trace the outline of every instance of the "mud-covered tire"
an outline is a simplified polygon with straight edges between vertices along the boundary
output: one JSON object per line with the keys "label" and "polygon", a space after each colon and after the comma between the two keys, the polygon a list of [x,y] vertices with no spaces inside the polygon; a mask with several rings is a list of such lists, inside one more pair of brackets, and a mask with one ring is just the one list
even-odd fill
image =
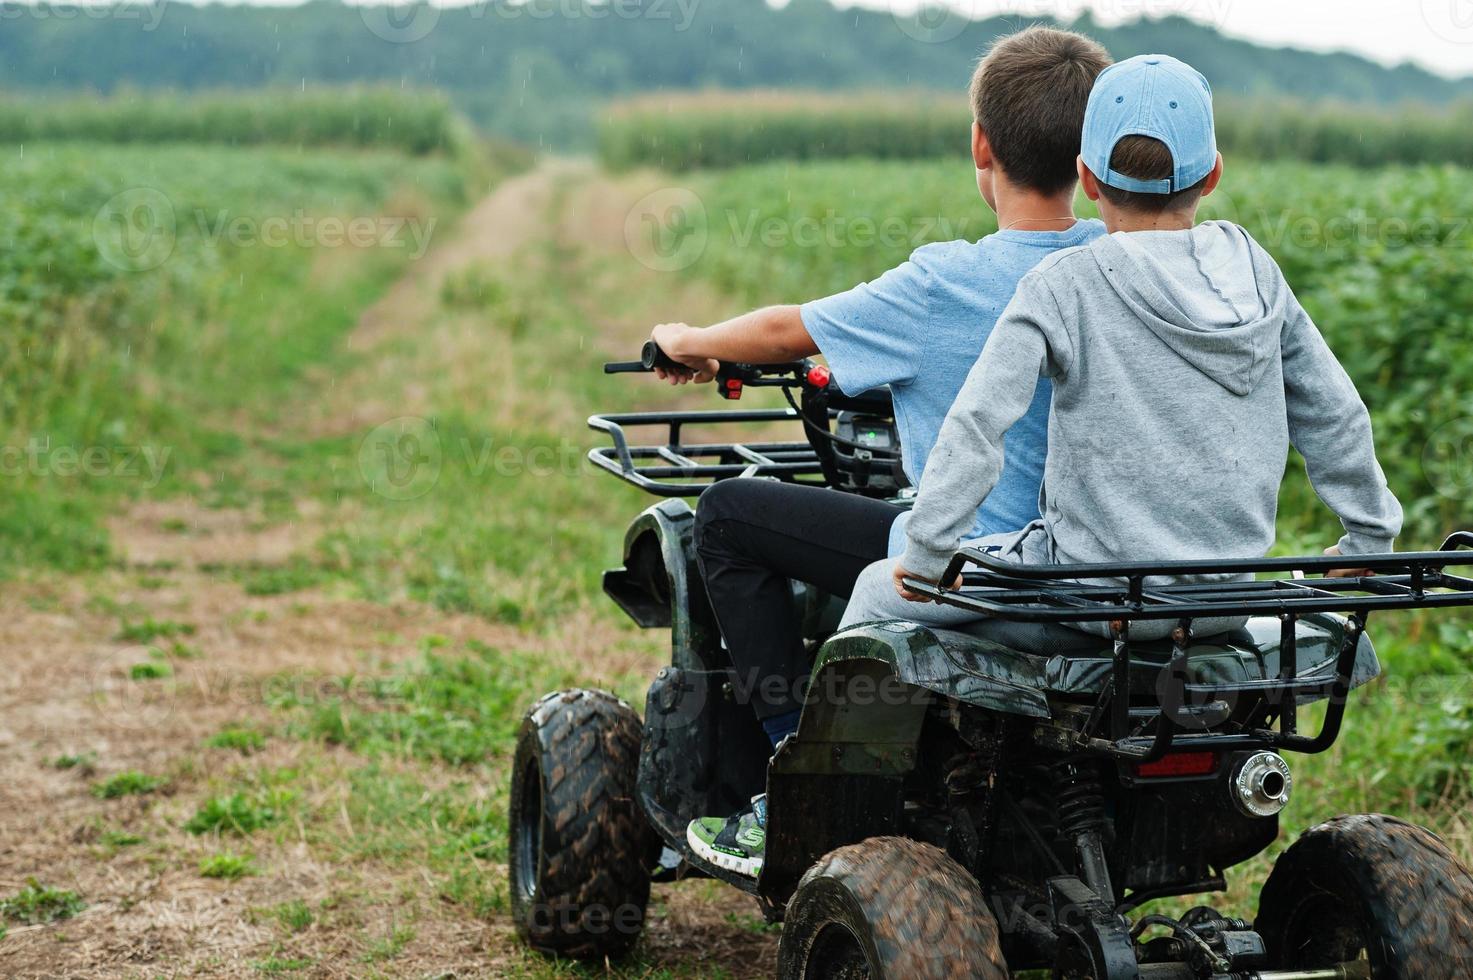
{"label": "mud-covered tire", "polygon": [[902,838],[880,837],[831,851],[805,873],[787,907],[779,954],[779,976],[784,980],[963,980],[1006,980],[1009,974],[1000,949],[998,925],[973,877],[939,848]]}
{"label": "mud-covered tire", "polygon": [[642,930],[650,889],[649,874],[658,853],[657,839],[637,802],[636,781],[641,738],[641,720],[627,704],[611,694],[596,690],[573,690],[546,695],[530,710],[521,727],[512,769],[509,832],[509,887],[513,917],[522,940],[544,952],[584,959],[615,958],[629,951]]}
{"label": "mud-covered tire", "polygon": [[1256,927],[1267,943],[1274,969],[1322,969],[1348,960],[1369,959],[1373,980],[1465,980],[1473,975],[1473,876],[1438,837],[1418,826],[1386,815],[1341,816],[1304,833],[1277,861],[1262,892]]}

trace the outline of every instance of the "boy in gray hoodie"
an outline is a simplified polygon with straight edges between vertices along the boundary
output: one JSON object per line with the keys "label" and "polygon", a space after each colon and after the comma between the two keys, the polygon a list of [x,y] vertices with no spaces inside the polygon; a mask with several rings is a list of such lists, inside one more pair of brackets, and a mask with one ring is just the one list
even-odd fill
{"label": "boy in gray hoodie", "polygon": [[[977,617],[956,607],[922,605],[901,579],[938,580],[971,525],[973,513],[997,481],[1003,458],[1003,436],[1026,409],[1041,376],[1054,381],[1040,519],[1017,531],[969,542],[1007,559],[1030,564],[1259,557],[1273,546],[1278,493],[1290,445],[1302,454],[1314,490],[1342,521],[1346,534],[1326,553],[1350,555],[1390,551],[1403,515],[1375,457],[1369,416],[1353,384],[1292,292],[1275,262],[1240,226],[1216,220],[1195,224],[1197,204],[1221,179],[1209,85],[1192,67],[1164,55],[1145,55],[1122,62],[1100,74],[1088,103],[1079,168],[1083,189],[1098,205],[1109,234],[1088,245],[1059,251],[1022,279],[941,428],[921,481],[902,557],[871,565],[859,580],[842,624],[895,618],[948,626]],[[1137,623],[1136,635],[1164,635],[1171,623]],[[1197,624],[1199,634],[1236,623]]]}

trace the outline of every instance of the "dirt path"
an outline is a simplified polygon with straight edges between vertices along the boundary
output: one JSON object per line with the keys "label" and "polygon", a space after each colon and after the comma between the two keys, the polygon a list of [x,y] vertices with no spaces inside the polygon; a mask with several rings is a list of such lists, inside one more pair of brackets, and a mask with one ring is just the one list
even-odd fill
{"label": "dirt path", "polygon": [[[0,649],[7,651],[0,681],[0,896],[15,895],[32,876],[83,896],[86,909],[56,924],[13,925],[0,944],[0,975],[9,977],[260,976],[542,976],[515,948],[506,919],[423,897],[426,874],[367,863],[348,867],[327,859],[311,827],[247,842],[257,872],[234,881],[202,877],[197,865],[212,853],[248,846],[181,828],[221,776],[287,772],[307,787],[303,807],[319,813],[341,808],[344,835],[355,833],[335,773],[335,750],[310,741],[275,738],[249,757],[207,746],[206,739],[226,726],[280,727],[280,684],[388,669],[415,656],[428,643],[478,642],[582,663],[589,683],[645,666],[639,653],[610,654],[595,624],[576,618],[549,634],[525,637],[514,628],[405,601],[369,602],[328,586],[274,593],[246,588],[232,569],[288,569],[339,516],[310,501],[297,501],[292,520],[273,519],[257,509],[211,509],[186,498],[142,501],[112,522],[118,567],[94,576],[38,579],[0,593]],[[560,187],[573,186],[613,215],[641,184],[605,181],[579,165],[553,163],[507,182],[476,206],[364,315],[347,342],[358,366],[299,408],[304,432],[358,433],[413,397],[414,385],[384,383],[402,364],[380,353],[402,348],[435,313],[445,279],[474,263],[499,262],[535,244],[555,226],[546,213]],[[754,925],[752,905],[729,891],[693,883],[657,890],[645,961],[681,975],[759,976],[771,971],[774,939]],[[132,772],[154,775],[160,784],[144,794],[99,798],[105,780]],[[309,925],[287,935],[280,910],[293,901],[317,910]],[[456,341],[488,350],[484,324]],[[653,290],[649,317],[663,316],[669,293]],[[164,665],[167,676],[140,684],[149,664]]]}

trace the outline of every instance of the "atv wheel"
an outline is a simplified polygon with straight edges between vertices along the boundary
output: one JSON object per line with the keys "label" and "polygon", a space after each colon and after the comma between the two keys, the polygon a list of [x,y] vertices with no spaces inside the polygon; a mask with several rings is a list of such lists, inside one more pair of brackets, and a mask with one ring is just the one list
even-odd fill
{"label": "atv wheel", "polygon": [[1279,969],[1327,968],[1349,961],[1368,960],[1373,980],[1456,980],[1473,976],[1473,874],[1459,862],[1439,838],[1418,826],[1384,815],[1342,816],[1308,831],[1279,858],[1263,890],[1256,927],[1267,943],[1272,965]]}
{"label": "atv wheel", "polygon": [[973,878],[940,849],[903,838],[881,837],[831,851],[806,872],[788,905],[779,950],[779,976],[785,980],[950,980],[1006,980],[1009,974],[1000,950],[997,924]]}
{"label": "atv wheel", "polygon": [[541,951],[578,958],[618,957],[628,951],[640,934],[650,891],[649,873],[657,853],[657,839],[637,804],[636,781],[642,724],[631,708],[613,695],[597,690],[574,690],[547,695],[534,706],[522,723],[512,771],[509,830],[509,886],[513,917],[522,939]]}

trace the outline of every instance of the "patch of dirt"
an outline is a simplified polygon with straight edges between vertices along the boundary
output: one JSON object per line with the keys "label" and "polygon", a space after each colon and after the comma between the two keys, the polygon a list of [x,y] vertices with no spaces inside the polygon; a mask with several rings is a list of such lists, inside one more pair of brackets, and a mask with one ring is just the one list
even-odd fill
{"label": "patch of dirt", "polygon": [[294,521],[272,521],[260,512],[228,508],[208,508],[187,497],[139,502],[108,521],[108,530],[119,552],[131,566],[282,565],[315,541],[320,533],[321,505],[311,499],[298,502]]}
{"label": "patch of dirt", "polygon": [[[282,677],[326,678],[382,671],[417,654],[422,640],[434,634],[458,645],[472,639],[576,671],[592,685],[651,667],[649,646],[610,642],[606,625],[591,609],[542,636],[409,602],[371,603],[321,589],[271,596],[248,596],[230,569],[281,566],[311,547],[339,515],[299,500],[294,521],[275,520],[257,511],[207,508],[189,499],[138,502],[110,523],[121,567],[88,577],[37,580],[0,591],[0,641],[7,669],[0,676],[0,896],[12,894],[30,877],[83,894],[88,908],[57,925],[13,926],[0,944],[0,975],[8,977],[247,977],[271,970],[309,977],[526,975],[538,962],[519,951],[504,917],[481,921],[434,897],[421,872],[324,863],[304,832],[229,842],[182,831],[212,775],[307,766],[327,751],[315,744],[276,738],[251,759],[203,746],[203,739],[228,724],[280,725],[281,716],[267,705]],[[349,379],[323,379],[318,400],[300,407],[308,431],[322,435],[347,433],[413,408],[413,384],[374,385],[374,366],[396,364],[379,353],[414,340],[435,309],[443,277],[471,262],[502,259],[548,232],[545,212],[561,186],[572,182],[567,223],[587,213],[594,247],[618,249],[611,231],[640,185],[597,178],[578,165],[553,164],[501,185],[365,314],[350,342],[367,372]],[[776,938],[758,928],[756,904],[733,890],[704,881],[657,887],[644,950],[646,961],[697,975],[717,967],[739,978],[772,974]],[[716,307],[715,298],[652,272],[633,287],[648,290],[649,306],[617,323],[610,354],[641,339],[653,317]],[[176,638],[197,655],[169,659],[172,677],[140,682],[130,675],[174,640],[121,640],[121,626],[147,619],[188,625],[193,631]],[[252,852],[261,873],[231,883],[203,878],[194,870],[198,859],[229,846]],[[167,779],[155,793],[102,801],[91,792],[96,781],[134,769]],[[306,931],[288,936],[260,910],[294,899],[328,907]],[[485,354],[484,326],[447,318],[469,357]],[[394,955],[375,958],[373,943],[391,943],[403,926],[412,930]],[[116,849],[104,837],[107,831],[137,833],[144,843]],[[64,753],[90,760],[63,770],[52,763]],[[331,781],[320,792],[344,792]]]}

